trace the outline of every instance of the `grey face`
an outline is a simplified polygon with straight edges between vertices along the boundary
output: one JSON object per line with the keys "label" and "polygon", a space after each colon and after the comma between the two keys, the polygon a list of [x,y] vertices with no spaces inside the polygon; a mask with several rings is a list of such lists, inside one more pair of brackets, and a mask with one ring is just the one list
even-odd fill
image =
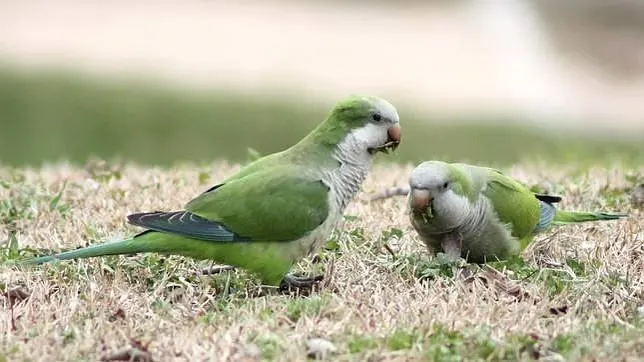
{"label": "grey face", "polygon": [[410,197],[412,210],[419,212],[426,212],[433,200],[451,188],[451,181],[448,169],[442,162],[436,161],[428,161],[421,164],[414,169],[410,175],[409,183],[411,191]]}
{"label": "grey face", "polygon": [[449,187],[451,183],[451,176],[447,167],[441,161],[426,161],[417,166],[410,174],[409,183],[412,189],[426,190],[434,195],[446,191]]}
{"label": "grey face", "polygon": [[370,106],[369,116],[371,120],[363,127],[355,132],[355,137],[361,142],[367,145],[369,153],[383,152],[387,153],[391,150],[395,150],[401,142],[401,129],[399,123],[399,116],[394,106],[386,100],[375,97],[365,97]]}

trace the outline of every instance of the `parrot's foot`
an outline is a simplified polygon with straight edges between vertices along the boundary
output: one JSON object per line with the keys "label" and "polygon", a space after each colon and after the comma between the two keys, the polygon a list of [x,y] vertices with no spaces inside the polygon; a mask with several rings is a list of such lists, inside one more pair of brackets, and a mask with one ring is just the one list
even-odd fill
{"label": "parrot's foot", "polygon": [[285,275],[280,285],[279,290],[283,292],[287,292],[290,290],[312,289],[318,283],[323,280],[323,276],[319,275],[311,277],[299,277],[292,275]]}
{"label": "parrot's foot", "polygon": [[441,246],[444,253],[450,258],[454,260],[458,260],[461,256],[462,251],[461,248],[461,241],[455,237],[447,236],[442,240]]}
{"label": "parrot's foot", "polygon": [[212,275],[222,273],[228,271],[230,271],[236,269],[232,266],[226,265],[218,265],[220,266],[216,266],[202,269],[201,272],[204,275]]}

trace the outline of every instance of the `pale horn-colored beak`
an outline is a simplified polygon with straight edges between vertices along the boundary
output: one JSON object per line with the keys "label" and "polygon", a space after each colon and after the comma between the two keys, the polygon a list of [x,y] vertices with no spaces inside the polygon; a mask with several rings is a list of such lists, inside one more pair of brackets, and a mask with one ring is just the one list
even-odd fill
{"label": "pale horn-colored beak", "polygon": [[387,133],[388,135],[388,141],[391,145],[390,147],[395,150],[397,148],[401,141],[401,127],[397,124],[388,129]]}
{"label": "pale horn-colored beak", "polygon": [[432,199],[428,190],[418,189],[411,189],[411,207],[414,211],[419,212],[424,212],[428,207],[431,203]]}

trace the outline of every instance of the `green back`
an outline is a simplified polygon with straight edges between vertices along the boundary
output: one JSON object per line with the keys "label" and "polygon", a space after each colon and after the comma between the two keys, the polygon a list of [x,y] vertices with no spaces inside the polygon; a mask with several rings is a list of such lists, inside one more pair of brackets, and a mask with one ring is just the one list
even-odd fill
{"label": "green back", "polygon": [[221,223],[238,235],[249,238],[253,241],[293,241],[306,235],[326,220],[329,212],[328,197],[329,188],[317,178],[307,175],[311,170],[292,165],[272,167],[252,173],[246,176],[234,178],[211,192],[205,193],[185,205],[187,210],[207,219]]}
{"label": "green back", "polygon": [[475,202],[479,194],[480,190],[484,188],[484,184],[487,178],[480,172],[484,169],[476,167],[473,167],[467,164],[459,163],[442,163],[449,169],[450,177],[454,182],[452,188],[455,193],[461,196],[467,197],[471,202]]}
{"label": "green back", "polygon": [[518,182],[506,176],[498,170],[490,168],[478,168],[485,170],[487,175],[487,186],[483,193],[492,203],[495,210],[501,221],[512,226],[512,231],[511,235],[519,239],[524,239],[531,235],[540,218],[540,203],[530,190]]}

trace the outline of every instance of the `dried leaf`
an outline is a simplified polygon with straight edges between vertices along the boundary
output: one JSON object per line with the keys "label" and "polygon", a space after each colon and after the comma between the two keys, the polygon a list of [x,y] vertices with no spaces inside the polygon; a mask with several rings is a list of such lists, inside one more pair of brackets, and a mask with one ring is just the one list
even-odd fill
{"label": "dried leaf", "polygon": [[30,292],[28,291],[23,287],[18,287],[11,289],[3,293],[3,296],[8,299],[10,305],[12,306],[16,304],[21,301],[26,300],[30,297]]}
{"label": "dried leaf", "polygon": [[126,315],[123,309],[119,308],[115,313],[111,315],[108,319],[111,322],[113,322],[119,319],[125,319]]}

